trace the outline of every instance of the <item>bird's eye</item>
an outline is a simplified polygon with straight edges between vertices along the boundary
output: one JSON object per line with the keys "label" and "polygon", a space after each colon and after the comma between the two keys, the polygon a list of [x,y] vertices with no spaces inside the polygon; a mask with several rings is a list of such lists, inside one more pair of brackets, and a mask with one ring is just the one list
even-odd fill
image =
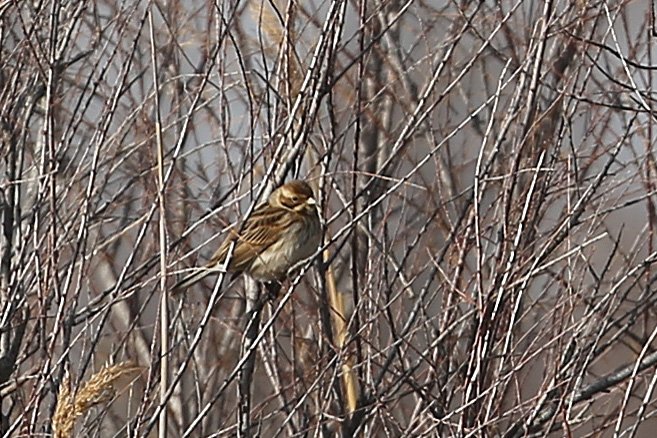
{"label": "bird's eye", "polygon": [[299,197],[297,195],[293,195],[291,198],[292,201],[296,203],[299,202]]}

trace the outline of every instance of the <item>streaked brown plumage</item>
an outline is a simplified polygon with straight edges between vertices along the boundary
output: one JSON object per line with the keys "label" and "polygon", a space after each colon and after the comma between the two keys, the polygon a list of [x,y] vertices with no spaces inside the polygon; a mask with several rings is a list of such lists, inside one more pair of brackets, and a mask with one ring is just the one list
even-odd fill
{"label": "streaked brown plumage", "polygon": [[227,271],[234,273],[246,273],[259,281],[274,281],[283,279],[290,268],[300,261],[311,256],[319,246],[321,234],[319,212],[310,186],[303,181],[295,180],[282,185],[269,196],[267,203],[260,205],[246,221],[240,232],[231,229],[230,235],[221,245],[204,268],[184,278],[174,286],[173,291],[179,292],[219,270],[222,266],[232,242],[236,241]]}

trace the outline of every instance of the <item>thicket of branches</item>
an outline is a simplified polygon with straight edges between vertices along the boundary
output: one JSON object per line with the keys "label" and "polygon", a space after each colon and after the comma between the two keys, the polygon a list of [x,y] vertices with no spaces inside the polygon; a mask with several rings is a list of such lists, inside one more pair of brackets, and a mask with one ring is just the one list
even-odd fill
{"label": "thicket of branches", "polygon": [[[657,364],[655,158],[653,152],[654,13],[649,2],[573,0],[425,1],[399,0],[253,1],[0,1],[0,387],[2,436],[539,436],[650,436],[655,426]],[[293,178],[307,179],[318,195],[324,220],[324,244],[315,257],[287,280],[274,300],[247,278],[218,275],[175,297],[168,290],[185,270],[206,262],[227,231],[278,185]]]}

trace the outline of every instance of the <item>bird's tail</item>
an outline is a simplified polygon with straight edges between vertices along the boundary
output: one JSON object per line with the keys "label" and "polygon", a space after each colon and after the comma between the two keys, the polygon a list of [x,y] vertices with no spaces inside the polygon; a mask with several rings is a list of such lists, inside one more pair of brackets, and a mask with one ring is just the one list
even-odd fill
{"label": "bird's tail", "polygon": [[196,272],[190,274],[186,276],[173,286],[171,290],[172,294],[178,294],[184,292],[186,289],[195,284],[214,272],[213,270],[204,268]]}

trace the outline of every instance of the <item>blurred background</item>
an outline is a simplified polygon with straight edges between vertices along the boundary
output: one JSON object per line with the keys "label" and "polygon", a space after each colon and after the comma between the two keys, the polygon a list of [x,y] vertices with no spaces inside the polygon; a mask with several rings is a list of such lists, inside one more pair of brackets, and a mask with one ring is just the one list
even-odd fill
{"label": "blurred background", "polygon": [[[214,436],[311,437],[652,436],[656,424],[657,335],[656,165],[653,144],[656,19],[655,5],[648,1],[397,0],[33,1],[0,0],[0,399],[0,436]],[[244,277],[212,276],[178,296],[169,290],[184,273],[207,262],[228,231],[279,185],[296,177],[310,182],[320,202],[324,225],[323,249],[284,282],[277,297],[266,300],[261,286]]]}

